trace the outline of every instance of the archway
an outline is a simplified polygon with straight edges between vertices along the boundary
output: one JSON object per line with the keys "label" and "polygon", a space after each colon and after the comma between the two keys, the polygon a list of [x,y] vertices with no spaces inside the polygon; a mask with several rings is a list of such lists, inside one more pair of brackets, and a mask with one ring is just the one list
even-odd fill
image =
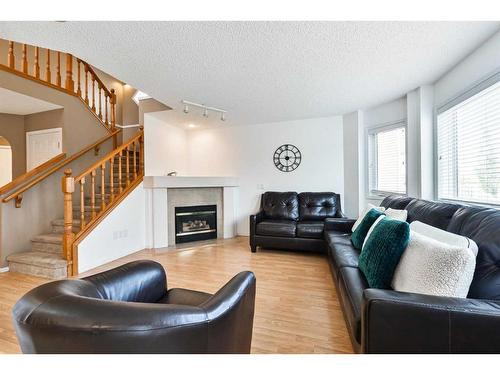
{"label": "archway", "polygon": [[12,152],[11,145],[5,137],[0,136],[0,187],[12,181]]}

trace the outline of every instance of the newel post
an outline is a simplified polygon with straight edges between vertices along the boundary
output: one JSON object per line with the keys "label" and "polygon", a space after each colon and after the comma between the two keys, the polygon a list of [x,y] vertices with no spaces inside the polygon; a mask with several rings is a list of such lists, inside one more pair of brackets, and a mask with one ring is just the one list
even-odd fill
{"label": "newel post", "polygon": [[144,175],[144,126],[140,126],[140,132],[142,132],[142,133],[139,138],[139,169],[141,174]]}
{"label": "newel post", "polygon": [[[110,92],[111,92],[110,98],[111,114],[110,112],[111,122],[111,131],[115,133],[116,127],[116,97],[115,90],[111,88]],[[113,137],[113,149],[117,149],[117,136],[116,133]]]}
{"label": "newel post", "polygon": [[76,259],[73,259],[72,246],[74,241],[73,224],[73,210],[72,195],[74,191],[74,180],[71,169],[66,169],[62,178],[62,190],[64,197],[64,222],[63,245],[63,256],[68,262],[67,272],[69,277],[75,273],[76,266]]}

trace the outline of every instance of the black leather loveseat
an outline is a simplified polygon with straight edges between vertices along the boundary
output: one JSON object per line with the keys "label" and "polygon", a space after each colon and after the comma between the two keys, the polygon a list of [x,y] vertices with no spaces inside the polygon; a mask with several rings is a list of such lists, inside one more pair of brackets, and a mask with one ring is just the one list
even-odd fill
{"label": "black leather loveseat", "polygon": [[23,353],[180,353],[184,354],[199,353],[250,353],[254,313],[256,279],[252,272],[240,272],[214,295],[180,288],[167,289],[166,274],[164,268],[154,261],[142,260],[132,262],[108,271],[78,280],[61,280],[42,285],[29,292],[16,303],[13,312],[14,324],[20,345]]}
{"label": "black leather loveseat", "polygon": [[252,252],[256,252],[257,246],[269,248],[314,251],[325,251],[324,230],[330,219],[336,218],[337,224],[345,217],[341,210],[340,195],[332,192],[304,192],[299,194],[295,192],[267,192],[261,195],[260,211],[256,214],[250,216],[250,245]]}
{"label": "black leather loveseat", "polygon": [[500,210],[491,208],[469,207],[456,204],[440,203],[392,195],[383,200],[382,206],[408,210],[408,223],[417,220],[442,229],[469,237],[477,243],[479,249],[476,261],[476,270],[467,298],[440,297],[399,292],[391,290],[369,289],[365,277],[358,268],[359,251],[354,249],[350,240],[350,228],[355,220],[343,220],[337,226],[330,222],[330,230],[325,231],[328,258],[354,349],[359,352],[370,353],[500,353]]}

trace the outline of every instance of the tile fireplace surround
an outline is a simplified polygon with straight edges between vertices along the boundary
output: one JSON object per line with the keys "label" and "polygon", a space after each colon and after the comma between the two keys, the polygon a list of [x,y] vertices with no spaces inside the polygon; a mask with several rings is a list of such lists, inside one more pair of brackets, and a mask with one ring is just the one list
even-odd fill
{"label": "tile fireplace surround", "polygon": [[148,248],[161,248],[175,245],[175,207],[213,204],[217,205],[217,226],[218,238],[233,238],[236,234],[236,224],[238,200],[238,179],[234,177],[160,176],[146,176],[143,181],[146,194],[146,226],[147,230],[146,237]]}

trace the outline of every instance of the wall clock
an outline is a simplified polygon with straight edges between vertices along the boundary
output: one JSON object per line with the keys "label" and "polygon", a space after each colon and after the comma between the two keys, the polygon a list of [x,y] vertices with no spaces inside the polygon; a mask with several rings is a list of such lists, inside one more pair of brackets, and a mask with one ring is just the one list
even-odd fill
{"label": "wall clock", "polygon": [[277,169],[283,172],[290,172],[296,169],[300,165],[301,161],[301,153],[297,147],[293,145],[289,144],[284,144],[276,149],[273,157],[274,163]]}

